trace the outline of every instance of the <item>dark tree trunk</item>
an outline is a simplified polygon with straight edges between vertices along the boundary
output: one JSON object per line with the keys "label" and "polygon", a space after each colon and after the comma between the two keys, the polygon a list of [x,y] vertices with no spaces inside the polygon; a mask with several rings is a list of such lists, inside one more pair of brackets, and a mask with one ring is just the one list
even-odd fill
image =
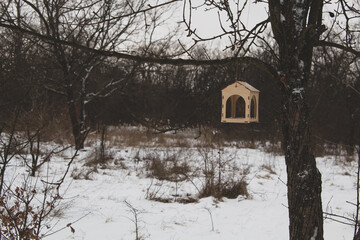
{"label": "dark tree trunk", "polygon": [[[63,81],[61,84],[65,92],[64,92],[67,102],[67,106],[72,128],[73,138],[74,136],[75,148],[78,150],[84,148],[84,143],[86,136],[87,132],[85,130],[83,118],[81,117],[82,111],[82,105],[79,107],[77,107],[77,103],[79,102],[76,98],[74,89],[76,84],[76,79],[78,78],[74,75],[74,71],[72,68],[71,62],[66,54],[66,49],[67,48],[56,42],[53,42],[53,52],[61,68],[63,75]],[[59,34],[60,22],[57,14],[57,18],[49,17],[50,25],[52,33],[55,39],[60,39]]]}
{"label": "dark tree trunk", "polygon": [[301,44],[294,44],[289,46],[280,53],[281,61],[281,71],[283,72],[282,85],[282,103],[283,125],[283,143],[287,168],[288,203],[289,205],[290,230],[290,240],[297,240],[308,239],[315,240],[323,240],[323,217],[321,197],[321,175],[316,166],[316,162],[311,145],[311,133],[309,125],[309,110],[306,93],[307,93],[307,83],[310,70],[312,53],[312,45],[305,42]]}
{"label": "dark tree trunk", "polygon": [[353,239],[354,240],[360,240],[360,232],[359,230]]}
{"label": "dark tree trunk", "polygon": [[72,83],[73,82],[68,79],[72,77],[66,76],[68,77],[65,77],[66,94],[67,100],[67,105],[70,119],[72,128],[72,131],[75,143],[75,147],[77,150],[85,148],[84,147],[84,141],[86,137],[86,132],[84,131],[83,122],[81,122],[81,117],[77,116],[82,113],[78,111],[77,112],[76,104],[76,100],[74,96],[74,92],[72,88]]}
{"label": "dark tree trunk", "polygon": [[81,124],[78,118],[75,103],[73,102],[69,102],[68,105],[68,109],[72,127],[72,131],[74,138],[75,143],[75,147],[77,150],[85,148],[84,147],[85,133],[82,128]]}
{"label": "dark tree trunk", "polygon": [[[323,239],[323,221],[321,195],[321,175],[317,168],[314,156],[310,145],[309,132],[306,117],[300,116],[303,119],[299,121],[298,125],[294,125],[290,122],[284,120],[284,137],[285,157],[287,168],[287,176],[288,198],[290,225],[290,239],[314,239],[318,240]],[[299,115],[290,114],[295,119],[299,117]]]}
{"label": "dark tree trunk", "polygon": [[307,85],[309,78],[314,44],[317,40],[322,31],[321,24],[322,0],[306,1],[285,1],[269,0],[270,18],[274,35],[279,47],[279,73],[281,77],[279,82],[282,92],[283,145],[287,170],[288,203],[289,207],[290,233],[290,240],[323,240],[323,217],[321,195],[322,184],[321,179],[321,175],[316,166],[316,162],[311,145],[311,133],[309,125],[310,114],[307,98]]}
{"label": "dark tree trunk", "polygon": [[[309,239],[319,240],[323,238],[323,223],[321,193],[321,175],[316,166],[315,158],[310,143],[309,116],[309,112],[306,99],[305,91],[300,91],[296,88],[284,85],[282,97],[283,105],[283,134],[284,138],[283,143],[287,168],[288,203],[289,207],[290,229],[290,239],[294,240]],[[288,76],[291,74],[285,74]]]}
{"label": "dark tree trunk", "polygon": [[[346,105],[348,112],[349,129],[348,130],[349,134],[348,136],[348,140],[346,143],[346,149],[347,153],[349,156],[353,156],[355,148],[355,139],[356,127],[356,123],[355,114],[356,110],[352,105],[352,101],[351,103],[352,98],[351,97],[352,93],[348,91],[346,101]],[[352,91],[352,90],[353,89],[349,90]]]}

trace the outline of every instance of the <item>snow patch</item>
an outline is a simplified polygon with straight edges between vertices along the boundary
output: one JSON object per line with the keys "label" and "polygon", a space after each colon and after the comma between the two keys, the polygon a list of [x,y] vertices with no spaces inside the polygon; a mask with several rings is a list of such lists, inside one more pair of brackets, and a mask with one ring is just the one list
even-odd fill
{"label": "snow patch", "polygon": [[306,170],[305,170],[301,172],[296,175],[302,179],[306,178],[308,176],[309,172]]}
{"label": "snow patch", "polygon": [[295,95],[301,95],[304,90],[304,88],[300,87],[302,88],[295,88],[292,90],[292,94]]}
{"label": "snow patch", "polygon": [[299,65],[300,69],[303,70],[305,66],[304,61],[302,60],[300,60]]}
{"label": "snow patch", "polygon": [[293,5],[293,9],[295,25],[295,29],[297,34],[297,36],[299,36],[301,31],[303,28],[303,22],[304,14],[305,10],[303,1],[301,0],[295,2],[297,3]]}
{"label": "snow patch", "polygon": [[285,18],[283,14],[280,15],[280,20],[281,22],[285,22]]}
{"label": "snow patch", "polygon": [[[223,158],[228,159],[236,155],[235,161],[240,169],[246,169],[246,166],[252,166],[247,177],[249,183],[248,188],[251,196],[247,199],[241,196],[236,199],[225,199],[218,201],[211,197],[201,199],[196,203],[183,204],[175,202],[169,203],[156,202],[146,199],[146,192],[151,184],[162,194],[176,194],[188,193],[194,195],[198,193],[193,184],[201,187],[202,179],[191,182],[186,181],[177,183],[153,180],[146,175],[146,157],[156,156],[163,159],[168,155],[176,155],[179,160],[184,159],[191,166],[196,169],[201,169],[204,160],[200,155],[196,147],[189,148],[157,147],[142,146],[136,147],[125,146],[122,142],[117,146],[109,146],[108,150],[114,153],[114,161],[109,163],[108,168],[104,169],[98,167],[97,172],[93,172],[90,180],[82,179],[74,180],[70,176],[65,179],[65,186],[69,186],[64,196],[63,215],[58,215],[53,221],[57,224],[54,229],[61,229],[71,222],[76,232],[72,233],[68,228],[48,237],[47,240],[63,240],[79,239],[94,240],[135,239],[133,217],[122,201],[126,200],[144,212],[139,214],[139,226],[140,235],[149,240],[162,240],[175,239],[179,240],[196,239],[218,240],[223,239],[247,239],[288,240],[288,217],[287,202],[286,169],[284,156],[264,153],[261,149],[248,149],[231,146],[224,147]],[[328,156],[315,159],[322,175],[323,185],[322,197],[325,208],[336,209],[337,213],[354,213],[353,205],[343,203],[354,197],[354,176],[344,175],[344,166],[339,164],[337,157]],[[352,239],[352,227],[326,219],[324,223],[324,240]],[[39,176],[50,176],[56,179],[60,176],[68,162],[67,158],[74,153],[75,149],[69,149],[58,156],[54,156],[48,166],[39,172]],[[72,167],[80,172],[86,170],[85,162],[92,155],[95,144],[80,152]],[[26,171],[21,164],[23,159],[9,168],[9,176],[16,176]],[[312,237],[306,240],[315,240],[319,234],[319,228],[315,226]],[[146,132],[145,128],[129,126],[126,130],[140,131]],[[356,167],[355,163],[346,167],[348,172],[355,172]],[[271,174],[261,166],[270,166],[277,174]],[[208,149],[209,153],[218,156],[217,149]],[[299,175],[305,177],[309,172],[305,170]],[[52,143],[48,148],[52,149],[58,146]],[[214,231],[212,231],[211,217],[213,219]],[[211,216],[204,207],[211,211]],[[137,156],[140,160],[135,162]],[[21,176],[15,180],[21,180]]]}
{"label": "snow patch", "polygon": [[312,236],[310,240],[315,240],[317,236],[318,232],[318,227],[315,227],[313,236]]}

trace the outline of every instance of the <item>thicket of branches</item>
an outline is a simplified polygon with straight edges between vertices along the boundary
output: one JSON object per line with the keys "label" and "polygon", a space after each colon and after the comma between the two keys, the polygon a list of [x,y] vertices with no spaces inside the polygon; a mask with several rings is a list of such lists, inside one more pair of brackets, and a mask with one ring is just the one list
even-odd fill
{"label": "thicket of branches", "polygon": [[[86,126],[96,129],[99,124],[115,125],[124,123],[129,124],[142,124],[156,131],[164,131],[189,127],[209,126],[221,129],[232,137],[244,138],[248,140],[264,140],[279,141],[281,137],[280,126],[281,114],[278,110],[280,103],[280,93],[273,81],[263,72],[252,66],[239,67],[234,64],[223,66],[200,67],[182,66],[164,66],[156,64],[134,64],[129,61],[115,61],[110,59],[97,64],[88,76],[91,82],[87,87],[89,92],[100,92],[108,82],[117,82],[108,97],[99,97],[86,104]],[[40,118],[44,124],[51,124],[66,132],[71,141],[71,125],[66,106],[66,99],[50,88],[58,78],[58,70],[52,58],[35,39],[26,38],[26,51],[22,52],[20,64],[14,60],[14,44],[11,33],[2,36],[1,43],[3,53],[0,57],[1,65],[1,87],[0,103],[2,107],[1,118],[3,122],[9,121],[9,115],[20,106],[27,114],[22,115],[23,121],[38,122]],[[316,60],[310,87],[310,100],[313,113],[312,126],[319,143],[325,143],[321,139],[352,146],[358,142],[356,133],[359,126],[359,94],[353,89],[359,89],[359,72],[349,70],[350,56],[335,51],[323,60]],[[260,108],[260,123],[247,125],[226,125],[220,123],[221,89],[236,80],[247,81],[261,91]],[[260,51],[256,54],[265,60],[268,54],[264,51]],[[319,51],[319,55],[325,56]]]}

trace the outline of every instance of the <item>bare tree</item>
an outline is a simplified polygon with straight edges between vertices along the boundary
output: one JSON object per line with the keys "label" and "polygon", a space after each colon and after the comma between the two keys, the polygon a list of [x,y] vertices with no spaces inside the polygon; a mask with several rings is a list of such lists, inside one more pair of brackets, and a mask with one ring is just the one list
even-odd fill
{"label": "bare tree", "polygon": [[0,196],[1,196],[5,183],[5,174],[12,160],[18,155],[21,150],[25,148],[27,144],[26,141],[23,141],[17,137],[16,133],[16,129],[20,112],[21,111],[17,110],[14,117],[13,121],[11,125],[7,125],[6,123],[2,123],[0,130],[0,159]]}
{"label": "bare tree", "polygon": [[24,161],[25,165],[28,167],[30,176],[34,177],[40,168],[45,164],[49,162],[54,155],[64,151],[71,146],[58,146],[48,151],[44,151],[43,142],[44,138],[43,136],[45,127],[40,127],[34,130],[26,129],[26,141],[27,145],[24,150],[28,150],[23,154],[18,154]]}
{"label": "bare tree", "polygon": [[[61,177],[57,180],[48,175],[36,177],[35,178],[29,175],[23,177],[25,178],[16,185],[14,179],[8,182],[3,181],[0,197],[0,239],[16,239],[20,240],[27,239],[41,239],[54,234],[66,228],[70,228],[71,232],[75,232],[70,223],[65,227],[55,230],[56,224],[54,220],[57,211],[61,211],[61,203],[64,193],[60,190],[64,184],[64,180],[73,161],[77,155],[77,150],[71,157],[71,158],[65,171]],[[1,173],[5,175],[5,170]]]}
{"label": "bare tree", "polygon": [[[71,224],[56,231],[54,229],[56,224],[54,220],[55,213],[59,208],[63,195],[62,187],[71,165],[77,156],[77,150],[71,155],[64,172],[56,180],[54,176],[44,175],[35,177],[34,174],[40,167],[46,163],[51,156],[60,152],[69,147],[55,147],[44,156],[40,156],[44,148],[40,143],[40,130],[33,133],[28,130],[25,138],[21,133],[22,126],[19,118],[25,113],[18,108],[11,124],[2,124],[0,130],[0,239],[39,239],[57,232],[68,227],[73,231]],[[14,166],[18,165],[19,161],[23,156],[27,149],[31,157],[31,163],[25,163],[30,170],[27,175],[25,174],[23,179],[19,181],[16,180],[18,174],[14,174]]]}
{"label": "bare tree", "polygon": [[[97,98],[106,97],[113,93],[117,84],[124,79],[114,79],[102,84],[102,88],[94,92],[89,90],[90,84],[93,80],[92,71],[105,60],[103,56],[95,53],[90,53],[74,47],[63,45],[61,41],[67,41],[95,49],[111,51],[116,50],[120,51],[129,47],[134,43],[138,43],[137,38],[143,34],[150,35],[149,42],[145,45],[148,51],[152,43],[152,37],[154,30],[160,23],[161,14],[153,11],[159,6],[147,4],[145,0],[137,1],[117,1],[113,0],[105,1],[70,1],[38,0],[34,1],[24,0],[20,5],[18,1],[6,1],[1,3],[2,17],[1,22],[33,31],[57,41],[48,41],[47,48],[55,59],[54,65],[60,71],[48,81],[46,88],[51,91],[65,97],[76,147],[81,148],[88,131],[87,120],[87,105]],[[19,11],[14,11],[15,7]],[[151,11],[152,15],[147,14]]]}

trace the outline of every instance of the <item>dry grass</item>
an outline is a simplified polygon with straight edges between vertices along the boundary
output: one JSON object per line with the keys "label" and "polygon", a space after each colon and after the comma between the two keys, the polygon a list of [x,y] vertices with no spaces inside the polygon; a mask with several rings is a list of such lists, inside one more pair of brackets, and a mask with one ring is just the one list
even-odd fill
{"label": "dry grass", "polygon": [[96,166],[101,165],[99,166],[104,166],[109,162],[114,159],[113,157],[113,153],[108,151],[107,150],[104,156],[101,156],[101,155],[98,148],[95,148],[93,153],[92,151],[91,155],[87,158],[87,160],[85,166]]}
{"label": "dry grass", "polygon": [[98,171],[97,167],[85,167],[87,168],[82,168],[80,169],[76,168],[75,167],[71,173],[71,177],[75,180],[93,180],[92,174],[93,175],[94,173],[98,173]]}
{"label": "dry grass", "polygon": [[213,184],[207,184],[202,188],[200,194],[199,192],[199,197],[202,198],[210,196],[212,196],[218,199],[220,199],[224,197],[231,199],[237,198],[239,195],[243,196],[248,197],[249,195],[247,188],[248,184],[244,179],[242,179],[238,181],[230,181],[220,182],[215,180]]}
{"label": "dry grass", "polygon": [[263,146],[264,152],[272,154],[276,156],[284,155],[283,154],[283,150],[281,146],[281,142],[264,142],[266,143],[262,144]]}
{"label": "dry grass", "polygon": [[261,168],[269,172],[269,174],[275,174],[273,175],[277,174],[273,169],[273,167],[269,164],[264,164],[260,166],[262,167]]}
{"label": "dry grass", "polygon": [[155,157],[153,157],[147,161],[149,161],[147,168],[147,171],[149,171],[151,177],[153,177],[159,180],[176,181],[184,181],[186,178],[186,174],[191,170],[187,163],[185,162],[179,163],[175,155],[173,155],[163,159],[162,159]]}
{"label": "dry grass", "polygon": [[[106,139],[113,146],[140,147],[180,147],[187,148],[192,146],[192,142],[193,140],[191,131],[179,131],[175,134],[171,133],[155,133],[149,130],[144,127],[122,126],[113,126],[108,128]],[[86,144],[89,145],[95,144],[99,137],[99,133],[95,132],[91,132],[88,137]]]}

